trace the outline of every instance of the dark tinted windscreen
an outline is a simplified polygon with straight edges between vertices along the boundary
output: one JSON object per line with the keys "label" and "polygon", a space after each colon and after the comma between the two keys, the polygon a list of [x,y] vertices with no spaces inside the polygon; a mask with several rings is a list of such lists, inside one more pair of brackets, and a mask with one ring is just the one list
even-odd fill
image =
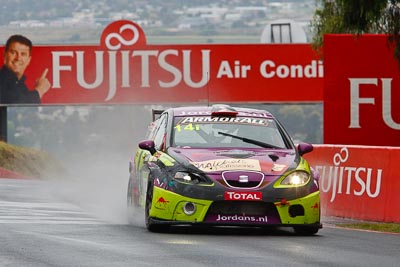
{"label": "dark tinted windscreen", "polygon": [[267,144],[280,148],[286,148],[284,140],[275,121],[269,118],[229,117],[213,117],[200,116],[198,117],[177,117],[174,119],[173,138],[173,146],[186,147],[227,147],[250,148],[257,148],[264,147],[259,144],[252,142],[247,142],[253,140]]}

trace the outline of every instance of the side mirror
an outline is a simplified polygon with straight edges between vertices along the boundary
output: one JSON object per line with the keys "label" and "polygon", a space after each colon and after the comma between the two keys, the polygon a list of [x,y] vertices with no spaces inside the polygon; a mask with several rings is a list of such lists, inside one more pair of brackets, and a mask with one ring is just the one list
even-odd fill
{"label": "side mirror", "polygon": [[141,148],[141,149],[149,151],[151,154],[152,155],[156,153],[155,144],[153,140],[144,140],[139,143],[139,148]]}
{"label": "side mirror", "polygon": [[313,151],[313,145],[308,143],[300,143],[297,147],[299,153],[301,157],[302,155],[303,157],[303,155],[312,151]]}

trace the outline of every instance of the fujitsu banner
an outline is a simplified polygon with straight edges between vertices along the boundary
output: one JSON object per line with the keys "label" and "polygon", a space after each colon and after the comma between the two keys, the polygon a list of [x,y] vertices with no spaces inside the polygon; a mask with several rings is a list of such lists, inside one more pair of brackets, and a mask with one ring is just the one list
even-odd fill
{"label": "fujitsu banner", "polygon": [[42,99],[42,104],[107,104],[130,103],[193,103],[218,102],[321,102],[323,95],[322,91],[323,81],[323,65],[309,44],[275,44],[219,45],[215,44],[193,45],[155,45],[147,44],[145,35],[142,29],[132,21],[123,20],[111,23],[104,29],[98,46],[86,45],[74,46],[70,45],[54,46],[34,46],[31,63],[25,74],[29,79],[29,88],[33,87],[34,80],[39,77],[45,68],[49,69],[47,77],[51,84],[51,88]]}
{"label": "fujitsu banner", "polygon": [[320,179],[319,183],[321,195],[321,206],[323,214],[327,215],[375,221],[400,222],[400,215],[398,207],[400,203],[400,178],[399,180],[400,173],[398,168],[394,168],[400,160],[400,148],[394,147],[363,146],[323,145],[314,145],[314,151],[304,156],[309,162],[320,174]]}
{"label": "fujitsu banner", "polygon": [[324,142],[331,144],[357,144],[361,145],[400,146],[400,65],[394,58],[393,49],[388,42],[388,35],[364,35],[357,37],[350,35],[326,35],[324,41],[324,64],[325,70],[324,93]]}

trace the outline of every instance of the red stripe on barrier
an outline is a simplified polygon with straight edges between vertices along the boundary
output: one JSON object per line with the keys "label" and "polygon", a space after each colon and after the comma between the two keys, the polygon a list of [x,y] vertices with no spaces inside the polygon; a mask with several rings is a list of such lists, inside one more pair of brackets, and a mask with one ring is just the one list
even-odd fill
{"label": "red stripe on barrier", "polygon": [[0,167],[0,178],[17,179],[30,179],[32,178],[18,173],[16,172],[11,171]]}

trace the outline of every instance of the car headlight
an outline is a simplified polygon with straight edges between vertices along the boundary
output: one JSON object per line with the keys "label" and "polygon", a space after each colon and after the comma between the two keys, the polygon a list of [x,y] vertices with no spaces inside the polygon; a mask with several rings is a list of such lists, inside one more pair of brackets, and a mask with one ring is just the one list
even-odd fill
{"label": "car headlight", "polygon": [[178,181],[179,182],[191,184],[197,184],[205,180],[199,176],[199,175],[187,172],[177,171],[174,176],[174,180]]}
{"label": "car headlight", "polygon": [[300,186],[304,185],[308,183],[310,179],[310,174],[306,172],[302,171],[296,171],[290,174],[281,181],[281,185],[294,186]]}

